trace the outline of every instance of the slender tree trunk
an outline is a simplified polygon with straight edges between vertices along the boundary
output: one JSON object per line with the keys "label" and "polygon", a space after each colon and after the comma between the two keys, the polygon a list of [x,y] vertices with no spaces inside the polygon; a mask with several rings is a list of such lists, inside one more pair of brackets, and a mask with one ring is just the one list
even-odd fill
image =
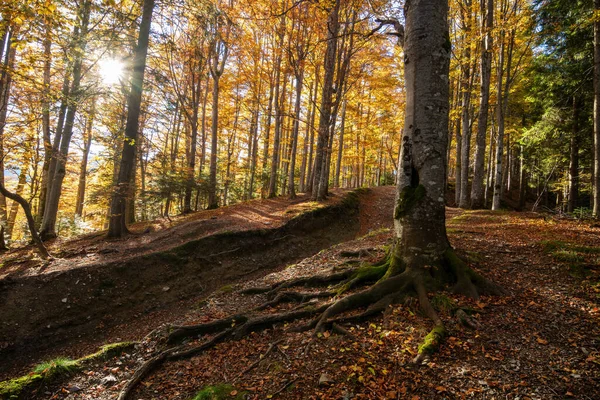
{"label": "slender tree trunk", "polygon": [[[10,72],[14,63],[15,51],[13,44],[13,35],[9,24],[7,23],[0,50],[0,140],[0,185],[4,185],[4,156],[4,129],[6,122],[9,98],[12,78]],[[0,192],[0,225],[4,227],[7,222],[7,205],[5,195]],[[2,241],[5,239],[2,236]]]}
{"label": "slender tree trunk", "polygon": [[75,122],[75,118],[78,108],[78,103],[81,99],[82,94],[80,86],[83,70],[83,58],[87,43],[87,38],[91,4],[91,0],[85,0],[82,6],[81,13],[81,26],[75,48],[75,59],[73,65],[73,78],[65,120],[64,130],[62,134],[59,150],[56,161],[56,167],[51,185],[48,189],[48,193],[42,222],[40,230],[40,235],[44,240],[56,237],[57,235],[55,227],[58,213],[60,198],[62,194],[62,187],[64,178],[66,174],[66,167],[68,159],[68,153]]}
{"label": "slender tree trunk", "polygon": [[294,114],[293,130],[291,140],[291,152],[288,183],[288,187],[289,197],[292,199],[296,198],[295,185],[295,165],[300,122],[301,102],[301,98],[304,75],[304,69],[300,66],[297,74],[296,75],[296,94]]}
{"label": "slender tree trunk", "polygon": [[208,100],[209,87],[208,80],[208,74],[206,78],[205,88],[202,101],[201,131],[201,150],[199,170],[199,177],[204,176],[204,170],[206,155],[206,111]]}
{"label": "slender tree trunk", "polygon": [[134,66],[131,81],[131,88],[128,98],[128,104],[126,128],[120,165],[117,186],[113,194],[111,206],[111,212],[108,231],[108,237],[115,238],[122,237],[127,231],[126,220],[127,198],[135,161],[135,149],[138,139],[139,120],[141,111],[141,106],[146,59],[149,45],[149,36],[154,5],[154,0],[144,0],[142,15],[137,45],[134,57]]}
{"label": "slender tree trunk", "polygon": [[497,110],[497,119],[498,129],[496,141],[496,149],[494,175],[493,187],[492,210],[499,210],[502,191],[502,166],[504,138],[504,127],[503,86],[504,58],[505,54],[504,31],[501,31],[497,79],[497,96],[498,102],[496,112]]}
{"label": "slender tree trunk", "polygon": [[[261,182],[262,180],[261,198],[265,198],[268,190],[269,176],[267,172],[268,170],[269,150],[271,125],[273,108],[274,94],[276,92],[278,93],[279,87],[278,89],[279,82],[274,82],[274,78],[271,78],[267,111],[265,118],[266,118],[264,130],[265,134],[263,144],[262,165]],[[277,75],[277,71],[280,67],[279,65],[275,65],[275,75]]]}
{"label": "slender tree trunk", "polygon": [[220,76],[222,76],[228,55],[228,48],[226,43],[217,37],[211,45],[212,63],[210,70],[213,80],[213,93],[212,116],[210,171],[209,180],[208,209],[214,209],[219,207],[217,193],[217,166],[218,144],[218,131],[219,109],[218,109]]}
{"label": "slender tree trunk", "polygon": [[324,77],[319,124],[319,128],[313,180],[313,184],[311,196],[311,200],[324,200],[327,194],[327,182],[328,180],[326,164],[331,120],[332,104],[333,87],[339,25],[339,18],[340,0],[335,0],[332,8],[329,13],[327,24],[327,43],[324,61],[324,69],[325,73]]}
{"label": "slender tree trunk", "polygon": [[213,209],[218,208],[217,185],[216,177],[217,173],[218,140],[218,123],[219,113],[218,109],[219,89],[219,78],[215,78],[213,81],[212,101],[211,134],[211,153],[210,157],[209,180],[208,205],[207,209]]}
{"label": "slender tree trunk", "polygon": [[186,174],[187,178],[184,201],[183,213],[188,213],[192,211],[191,203],[192,193],[195,183],[195,175],[196,157],[197,147],[198,125],[198,105],[194,106],[191,124],[190,149],[188,153],[187,168]]}
{"label": "slender tree trunk", "polygon": [[51,50],[52,46],[51,35],[51,22],[46,18],[46,31],[44,41],[44,57],[43,80],[42,115],[42,126],[44,150],[44,158],[41,175],[40,193],[38,207],[36,217],[36,221],[39,225],[42,219],[48,185],[48,173],[52,156],[53,148],[51,139],[50,122],[50,104],[51,100],[50,95],[51,73],[52,55]]}
{"label": "slender tree trunk", "polygon": [[567,211],[571,214],[578,205],[579,185],[579,112],[580,114],[579,100],[577,96],[573,96],[573,113],[572,130],[570,148],[569,182],[569,187]]}
{"label": "slender tree trunk", "polygon": [[336,167],[334,183],[334,187],[340,187],[340,174],[342,162],[344,143],[345,124],[346,114],[347,100],[344,100],[342,107],[341,122],[339,143],[337,159],[336,163]]}
{"label": "slender tree trunk", "polygon": [[[8,217],[6,235],[9,240],[13,240],[12,239],[14,232],[14,228],[19,207],[19,203],[17,201],[13,201],[11,205],[10,211]],[[26,184],[27,173],[29,169],[29,160],[27,160],[21,167],[20,173],[19,173],[17,186],[15,191],[15,195],[22,196],[25,184]]]}
{"label": "slender tree trunk", "polygon": [[315,124],[317,96],[318,76],[319,66],[317,66],[315,73],[315,88],[311,102],[312,106],[312,112],[309,119],[309,126],[308,128],[310,133],[309,148],[309,156],[307,166],[307,181],[305,185],[305,191],[312,193],[312,189],[314,177],[314,164],[313,157],[314,159],[315,135]]}
{"label": "slender tree trunk", "polygon": [[462,171],[461,165],[462,159],[462,136],[460,127],[462,127],[462,124],[457,124],[456,135],[456,148],[455,173],[455,204],[458,206],[460,199],[462,179],[461,175]]}
{"label": "slender tree trunk", "polygon": [[83,210],[85,198],[85,194],[87,173],[87,167],[89,154],[93,137],[93,126],[95,115],[95,99],[93,99],[84,134],[84,145],[80,169],[79,181],[77,194],[75,214],[79,216],[83,216]]}
{"label": "slender tree trunk", "polygon": [[521,144],[520,152],[519,169],[520,169],[519,180],[519,211],[522,211],[524,209],[526,201],[526,189],[527,187],[526,178],[525,161],[524,148]]}
{"label": "slender tree trunk", "polygon": [[[593,214],[596,218],[600,218],[600,19],[595,17],[594,22],[594,107],[593,111],[594,131],[594,147],[593,186]],[[600,0],[594,0],[594,9],[596,16],[600,11]]]}
{"label": "slender tree trunk", "polygon": [[[255,108],[252,113],[249,137],[249,152],[250,166],[249,164],[250,174],[248,188],[246,195],[247,200],[254,198],[254,185],[258,155],[258,127],[260,112],[260,98],[257,98]],[[256,96],[260,97],[260,89]]]}
{"label": "slender tree trunk", "polygon": [[[275,110],[275,121],[274,132],[273,151],[271,159],[271,168],[268,182],[269,182],[268,198],[274,198],[277,194],[277,175],[279,166],[281,134],[283,118],[282,111],[283,104],[285,100],[285,93],[286,81],[285,76],[283,82],[283,92],[280,96],[280,88],[279,84],[280,76],[280,68],[277,68],[276,73],[276,78],[275,96],[274,100],[275,104],[274,108]],[[278,64],[282,63],[280,55],[277,60]]]}
{"label": "slender tree trunk", "polygon": [[481,0],[481,14],[486,16],[482,20],[482,32],[486,35],[482,37],[481,72],[480,106],[479,111],[476,141],[474,169],[471,194],[471,208],[478,209],[484,207],[485,203],[484,187],[485,167],[486,137],[488,121],[491,74],[492,64],[493,38],[492,32],[493,24],[494,0]]}
{"label": "slender tree trunk", "polygon": [[49,254],[36,230],[35,223],[29,204],[24,198],[16,194],[9,192],[4,186],[2,182],[0,182],[0,193],[6,198],[8,198],[20,204],[26,216],[27,221],[29,230],[32,237],[33,242],[35,243],[42,258],[46,259],[51,258],[50,254]]}
{"label": "slender tree trunk", "polygon": [[308,163],[308,157],[310,138],[311,129],[310,124],[312,101],[313,89],[314,81],[312,81],[309,87],[309,91],[308,102],[309,102],[307,116],[306,128],[303,142],[302,153],[302,158],[300,170],[299,183],[299,192],[304,193],[306,189],[306,182]]}
{"label": "slender tree trunk", "polygon": [[468,183],[470,154],[471,130],[471,120],[470,116],[471,106],[471,92],[473,84],[471,69],[471,50],[469,41],[471,29],[471,0],[464,2],[467,9],[466,14],[463,18],[465,33],[464,32],[465,41],[464,66],[463,77],[464,81],[461,122],[462,130],[461,134],[460,169],[460,183],[458,193],[458,206],[461,208],[468,208],[470,204]]}

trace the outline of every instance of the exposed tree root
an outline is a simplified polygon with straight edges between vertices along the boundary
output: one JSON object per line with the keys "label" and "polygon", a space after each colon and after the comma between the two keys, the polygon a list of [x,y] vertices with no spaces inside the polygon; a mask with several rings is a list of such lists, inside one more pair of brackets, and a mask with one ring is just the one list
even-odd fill
{"label": "exposed tree root", "polygon": [[273,300],[264,303],[256,308],[257,311],[263,310],[280,304],[286,302],[290,302],[305,303],[313,299],[335,296],[336,292],[334,291],[308,292],[285,291],[278,294],[276,296]]}
{"label": "exposed tree root", "polygon": [[[331,330],[341,335],[354,336],[342,325],[361,321],[388,310],[391,305],[405,301],[409,298],[416,298],[424,315],[433,322],[434,327],[424,339],[413,362],[421,363],[437,350],[447,335],[446,328],[428,298],[428,291],[435,291],[449,285],[456,292],[476,298],[481,294],[504,294],[503,289],[477,274],[450,249],[433,265],[412,265],[392,253],[379,263],[322,275],[317,275],[292,279],[265,287],[246,289],[243,294],[266,294],[270,300],[257,307],[254,311],[271,308],[285,302],[300,303],[297,307],[285,312],[264,315],[240,314],[207,323],[188,326],[173,326],[167,334],[162,330],[163,339],[152,339],[158,342],[162,340],[173,346],[159,353],[144,363],[125,386],[119,396],[119,400],[125,400],[139,381],[157,366],[166,361],[194,356],[224,340],[239,340],[252,332],[271,328],[277,324],[312,318],[309,322],[292,329],[296,331],[314,330],[314,335],[304,351],[308,352],[317,335],[325,330]],[[455,315],[462,324],[473,329],[479,328],[479,324],[462,310],[458,310]],[[371,282],[376,282],[365,289],[339,298],[332,302],[319,303],[317,299],[339,297],[343,292]],[[175,345],[189,338],[197,338],[205,335],[215,335],[198,346]],[[328,290],[313,292],[285,290],[295,286],[334,286]],[[255,368],[256,362],[247,369]],[[355,310],[360,312],[348,315]],[[275,347],[275,342],[268,351]]]}
{"label": "exposed tree root", "polygon": [[276,294],[278,291],[292,287],[303,286],[326,286],[330,284],[339,282],[349,278],[355,273],[355,269],[347,269],[345,270],[325,275],[315,275],[297,278],[281,282],[276,283],[272,285],[264,287],[255,287],[244,290],[240,292],[247,295],[258,294],[263,294],[265,293],[269,296]]}

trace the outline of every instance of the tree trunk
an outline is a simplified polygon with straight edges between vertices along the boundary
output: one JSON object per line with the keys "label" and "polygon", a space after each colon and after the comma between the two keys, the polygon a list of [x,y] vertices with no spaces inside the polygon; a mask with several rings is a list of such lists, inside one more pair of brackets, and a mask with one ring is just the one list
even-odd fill
{"label": "tree trunk", "polygon": [[483,208],[485,204],[484,184],[485,170],[486,137],[488,121],[490,89],[492,62],[493,40],[492,30],[493,24],[494,0],[481,0],[481,14],[486,16],[482,20],[482,32],[486,35],[482,37],[481,70],[480,105],[479,111],[474,162],[474,169],[471,194],[471,208],[476,209]]}
{"label": "tree trunk", "polygon": [[77,193],[75,215],[82,216],[85,198],[85,194],[87,173],[87,167],[89,154],[93,137],[93,126],[95,115],[95,99],[92,99],[92,105],[88,117],[84,135],[84,145],[80,169],[79,181]]}
{"label": "tree trunk", "polygon": [[73,64],[73,78],[71,87],[69,91],[69,101],[67,108],[63,132],[61,137],[59,150],[56,156],[56,165],[51,184],[48,188],[48,192],[40,231],[40,235],[43,240],[54,238],[57,234],[55,229],[63,183],[65,175],[69,149],[79,102],[82,96],[80,85],[83,71],[83,59],[87,42],[88,27],[90,14],[91,4],[90,0],[85,0],[80,11],[81,15],[81,23],[80,30],[75,43],[75,58]]}
{"label": "tree trunk", "polygon": [[573,113],[572,130],[570,146],[569,184],[569,188],[567,210],[571,214],[578,205],[579,185],[579,107],[579,100],[577,96],[573,96]]}
{"label": "tree trunk", "polygon": [[129,192],[129,188],[134,171],[135,151],[138,139],[139,120],[140,116],[144,77],[149,41],[149,36],[154,5],[154,0],[144,0],[142,15],[137,45],[134,57],[133,70],[131,81],[131,88],[128,99],[127,119],[122,153],[117,184],[111,201],[111,212],[108,231],[108,237],[113,238],[121,237],[128,232],[126,222],[127,196]]}
{"label": "tree trunk", "polygon": [[[18,212],[19,204],[17,201],[13,201],[10,210],[8,217],[7,223],[6,236],[11,241],[14,233],[14,228]],[[26,160],[22,166],[19,173],[17,186],[15,191],[15,195],[22,196],[25,184],[26,184],[27,173],[29,169],[29,160]]]}
{"label": "tree trunk", "polygon": [[344,143],[345,124],[346,112],[347,100],[344,100],[342,107],[340,135],[338,147],[338,153],[336,163],[336,167],[334,183],[334,187],[340,187],[340,173],[342,162]]}
{"label": "tree trunk", "polygon": [[[302,66],[299,66],[299,69],[296,75],[296,95],[294,113],[293,131],[291,138],[291,152],[288,183],[288,191],[290,199],[296,199],[295,184],[295,165],[300,122],[301,102],[301,98],[304,75],[304,70]],[[299,63],[304,61],[302,59]]]}
{"label": "tree trunk", "polygon": [[496,149],[493,187],[492,210],[499,210],[502,191],[502,166],[504,138],[504,118],[503,95],[503,70],[505,50],[504,35],[504,31],[501,31],[497,77],[497,96],[498,102],[496,111],[497,113],[497,120],[498,130],[496,140]]}
{"label": "tree trunk", "polygon": [[527,186],[526,179],[525,162],[524,147],[522,144],[520,150],[519,171],[520,169],[519,178],[519,211],[522,211],[524,209],[526,201],[526,196],[527,192],[526,190]]}
{"label": "tree trunk", "polygon": [[329,140],[332,106],[333,84],[334,80],[338,33],[339,27],[339,18],[340,0],[335,0],[332,8],[329,13],[327,24],[327,43],[324,61],[324,78],[320,114],[318,135],[311,200],[324,200],[327,194],[327,182],[328,180],[326,163]]}
{"label": "tree trunk", "polygon": [[307,163],[307,173],[306,178],[305,191],[312,193],[312,189],[314,177],[314,164],[313,157],[314,159],[315,128],[315,124],[317,96],[318,90],[317,91],[318,84],[319,66],[318,64],[315,73],[315,79],[314,84],[315,86],[313,96],[311,100],[312,107],[312,111],[309,120],[309,127],[308,127],[310,135],[309,144],[309,155]]}
{"label": "tree trunk", "polygon": [[[593,216],[600,219],[600,19],[595,17],[594,22],[594,107],[593,111],[594,131],[594,147],[593,186]],[[600,0],[594,0],[594,9],[596,16],[600,11]]]}
{"label": "tree trunk", "polygon": [[33,242],[35,243],[42,258],[45,259],[51,258],[50,254],[49,254],[36,230],[35,223],[29,204],[24,198],[16,194],[9,192],[4,186],[2,182],[0,182],[0,192],[3,196],[12,200],[20,204],[23,209],[26,216],[27,221],[29,230],[32,237]]}
{"label": "tree trunk", "polygon": [[43,80],[42,115],[42,127],[44,150],[44,158],[41,175],[40,193],[36,219],[39,225],[42,219],[48,185],[48,173],[52,156],[53,147],[51,139],[50,122],[50,114],[51,100],[50,95],[51,73],[52,56],[51,49],[52,45],[51,36],[51,22],[47,19],[45,20],[46,30],[44,41],[44,57]]}
{"label": "tree trunk", "polygon": [[[15,44],[19,31],[19,27],[11,27],[9,18],[5,25],[5,31],[3,35],[2,48],[0,51],[0,140],[0,184],[4,185],[4,156],[4,130],[6,123],[12,83],[12,72],[14,68],[16,53],[16,48]],[[0,192],[0,225],[5,226],[7,222],[7,205],[5,196]]]}
{"label": "tree trunk", "polygon": [[466,13],[463,17],[465,45],[463,65],[463,77],[464,83],[462,97],[461,129],[460,174],[460,185],[457,184],[458,201],[457,203],[459,207],[464,209],[469,207],[469,192],[468,184],[470,155],[471,127],[470,113],[471,109],[471,92],[473,84],[471,69],[471,52],[469,40],[470,40],[471,22],[471,0],[465,2]]}

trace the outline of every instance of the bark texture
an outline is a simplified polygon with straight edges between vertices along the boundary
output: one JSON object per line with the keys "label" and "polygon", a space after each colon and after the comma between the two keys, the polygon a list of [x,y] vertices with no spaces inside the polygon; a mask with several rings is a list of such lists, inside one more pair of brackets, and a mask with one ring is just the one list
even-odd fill
{"label": "bark texture", "polygon": [[138,139],[139,121],[140,116],[144,77],[149,41],[149,36],[154,5],[154,0],[144,0],[142,18],[134,60],[134,67],[131,79],[131,90],[128,97],[127,121],[125,131],[125,140],[123,144],[122,154],[117,183],[112,200],[108,233],[108,237],[120,237],[127,233],[126,219],[127,199],[132,176],[134,172],[135,152]]}
{"label": "bark texture", "polygon": [[486,135],[488,122],[490,89],[492,64],[493,39],[492,32],[493,24],[494,0],[482,0],[481,5],[482,15],[486,15],[482,20],[482,32],[486,32],[482,42],[480,104],[475,148],[474,167],[471,196],[471,208],[477,209],[484,207],[485,203],[484,185],[485,173],[485,163]]}

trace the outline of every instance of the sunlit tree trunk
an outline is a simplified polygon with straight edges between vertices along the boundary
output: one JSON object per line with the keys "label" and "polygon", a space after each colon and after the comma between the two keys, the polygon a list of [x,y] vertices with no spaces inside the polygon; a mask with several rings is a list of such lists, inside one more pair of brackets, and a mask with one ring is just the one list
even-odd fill
{"label": "sunlit tree trunk", "polygon": [[[5,129],[12,78],[10,73],[15,57],[15,48],[13,44],[14,36],[9,23],[5,24],[6,29],[3,35],[3,39],[1,43],[0,54],[0,185],[4,185],[4,156],[4,130]],[[0,224],[5,228],[7,221],[7,205],[5,196],[0,192]]]}
{"label": "sunlit tree trunk", "polygon": [[472,15],[471,8],[471,0],[465,0],[465,7],[466,9],[462,18],[464,26],[464,40],[463,79],[464,80],[461,119],[461,136],[460,167],[457,165],[460,170],[460,185],[457,181],[458,205],[461,208],[469,208],[469,195],[468,184],[470,153],[471,131],[471,92],[473,84],[472,74],[471,47],[469,42],[471,34]]}
{"label": "sunlit tree trunk", "polygon": [[149,45],[149,37],[154,4],[154,0],[144,0],[142,15],[137,45],[134,56],[133,71],[131,78],[131,88],[128,99],[127,119],[122,153],[117,184],[113,194],[111,205],[111,212],[108,231],[108,237],[122,237],[127,231],[126,220],[127,198],[135,161],[135,149],[138,139],[138,134],[146,59]]}
{"label": "sunlit tree trunk", "polygon": [[336,165],[334,184],[334,187],[340,187],[340,174],[342,162],[343,153],[344,145],[344,138],[346,118],[346,112],[347,102],[346,99],[343,103],[342,108],[341,120],[340,133],[338,147],[338,151]]}
{"label": "sunlit tree trunk", "polygon": [[[503,157],[505,122],[505,115],[508,102],[511,77],[511,70],[515,32],[513,29],[509,36],[509,40],[508,49],[505,49],[505,36],[504,31],[501,31],[500,38],[500,45],[498,67],[497,97],[498,99],[497,113],[498,129],[496,144],[496,160],[494,174],[492,210],[499,210],[503,191]],[[503,83],[504,69],[504,60],[506,56],[506,77]]]}
{"label": "sunlit tree trunk", "polygon": [[333,86],[335,70],[335,66],[339,25],[339,18],[340,0],[335,0],[329,13],[327,24],[327,43],[324,61],[324,77],[320,112],[319,127],[312,189],[311,200],[323,200],[327,194],[327,168],[328,150],[332,105]]}
{"label": "sunlit tree trunk", "polygon": [[480,102],[474,160],[474,169],[471,194],[471,208],[477,209],[484,207],[484,188],[485,168],[486,136],[488,124],[489,106],[490,89],[492,62],[493,40],[492,30],[493,24],[494,0],[481,0],[481,8],[482,20],[482,42],[481,47],[482,51],[481,56],[481,77]]}
{"label": "sunlit tree trunk", "polygon": [[93,138],[93,126],[95,115],[96,100],[92,98],[92,103],[91,108],[87,117],[86,125],[84,133],[84,145],[80,169],[78,188],[77,192],[75,214],[79,216],[83,216],[83,210],[85,198],[85,194],[87,173],[87,164]]}
{"label": "sunlit tree trunk", "polygon": [[44,240],[56,237],[57,234],[55,229],[63,183],[64,178],[66,174],[66,168],[69,149],[75,121],[75,117],[78,110],[78,104],[81,99],[82,94],[81,85],[81,80],[83,72],[83,59],[87,45],[88,27],[91,9],[91,0],[85,0],[80,11],[81,22],[75,43],[72,84],[69,93],[69,102],[67,106],[66,116],[58,153],[56,156],[56,166],[51,184],[48,188],[48,193],[41,226],[40,231],[40,236]]}
{"label": "sunlit tree trunk", "polygon": [[306,126],[302,149],[302,158],[300,170],[299,183],[299,191],[303,194],[306,190],[306,181],[309,174],[307,170],[309,167],[308,153],[309,153],[310,138],[312,130],[310,124],[311,115],[312,111],[312,102],[314,81],[312,81],[309,87],[308,106]]}
{"label": "sunlit tree trunk", "polygon": [[271,158],[271,167],[269,176],[268,195],[267,197],[272,198],[277,195],[277,175],[279,166],[281,133],[283,120],[282,111],[283,104],[285,100],[285,93],[280,95],[280,83],[285,89],[286,83],[285,74],[282,85],[280,82],[281,77],[282,49],[284,45],[285,13],[280,16],[280,24],[277,31],[278,41],[278,47],[275,60],[275,87],[274,96],[275,122],[274,131],[273,152]]}
{"label": "sunlit tree trunk", "polygon": [[228,45],[220,38],[216,38],[211,45],[211,59],[212,63],[210,67],[210,72],[213,79],[211,135],[211,152],[209,178],[208,205],[208,209],[218,208],[219,204],[217,194],[217,168],[218,146],[219,103],[220,83],[220,79],[223,73],[228,55]]}
{"label": "sunlit tree trunk", "polygon": [[51,23],[47,17],[45,21],[46,29],[43,45],[44,49],[43,85],[42,104],[42,129],[44,149],[44,159],[42,167],[41,175],[40,194],[36,218],[39,225],[43,216],[43,212],[48,185],[48,173],[52,156],[53,147],[51,138],[50,119],[50,113],[51,101],[50,94],[51,72],[52,56]]}
{"label": "sunlit tree trunk", "polygon": [[[22,197],[27,178],[27,175],[29,168],[30,161],[28,156],[26,154],[26,159],[21,167],[18,178],[17,186],[15,192],[16,196],[17,195]],[[7,222],[6,235],[8,239],[12,240],[16,219],[18,212],[19,208],[19,204],[17,201],[13,201],[9,213]]]}

